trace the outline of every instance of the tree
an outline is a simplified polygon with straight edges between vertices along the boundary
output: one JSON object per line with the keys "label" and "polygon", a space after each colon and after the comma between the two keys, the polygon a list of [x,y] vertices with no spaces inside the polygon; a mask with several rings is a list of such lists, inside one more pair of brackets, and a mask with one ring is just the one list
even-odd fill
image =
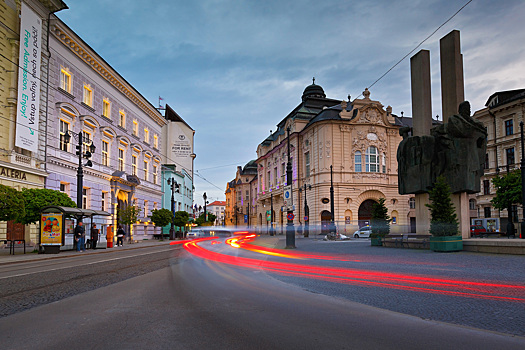
{"label": "tree", "polygon": [[426,205],[430,210],[431,217],[430,232],[433,236],[453,236],[458,234],[458,224],[456,212],[450,197],[450,187],[443,175],[440,175],[429,192],[429,199],[431,203]]}
{"label": "tree", "polygon": [[170,210],[166,209],[162,208],[164,209],[154,210],[152,211],[151,220],[157,228],[158,227],[163,227],[171,223],[172,219],[172,214]]}
{"label": "tree", "polygon": [[45,189],[28,189],[24,188],[21,192],[25,202],[25,215],[16,219],[17,222],[24,224],[29,224],[38,222],[41,216],[40,212],[42,208],[51,205],[69,207],[76,207],[76,203],[66,194],[57,190]]}
{"label": "tree", "polygon": [[390,230],[390,218],[388,214],[388,209],[385,205],[385,198],[380,198],[378,203],[374,203],[372,206],[372,215],[371,224],[372,234],[377,237],[384,237],[389,234]]}
{"label": "tree", "polygon": [[497,176],[492,179],[492,183],[496,189],[496,193],[495,197],[491,201],[492,205],[497,209],[504,210],[510,207],[515,204],[521,203],[522,198],[521,193],[521,171],[518,169],[501,176]]}
{"label": "tree", "polygon": [[135,206],[129,206],[123,209],[119,209],[117,213],[118,219],[118,221],[122,224],[127,225],[131,225],[135,223],[137,221],[139,213],[141,212],[141,209]]}
{"label": "tree", "polygon": [[210,213],[208,213],[208,219],[206,222],[205,217],[205,213],[201,213],[199,217],[194,222],[200,226],[211,226],[215,222],[216,216]]}
{"label": "tree", "polygon": [[189,219],[189,215],[187,212],[183,211],[177,211],[176,213],[175,211],[174,219],[173,221],[175,226],[180,227],[184,227],[187,223]]}
{"label": "tree", "polygon": [[25,201],[20,191],[18,191],[14,188],[3,185],[0,184],[0,221],[5,221],[16,220],[25,216]]}

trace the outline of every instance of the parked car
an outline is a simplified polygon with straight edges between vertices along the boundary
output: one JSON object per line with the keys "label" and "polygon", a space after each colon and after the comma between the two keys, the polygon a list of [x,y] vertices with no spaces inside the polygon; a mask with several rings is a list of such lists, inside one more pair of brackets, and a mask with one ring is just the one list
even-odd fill
{"label": "parked car", "polygon": [[487,234],[487,230],[481,225],[472,225],[471,224],[470,229],[471,236],[481,236]]}
{"label": "parked car", "polygon": [[372,231],[370,226],[363,226],[358,230],[354,232],[353,237],[356,238],[368,238],[370,235]]}

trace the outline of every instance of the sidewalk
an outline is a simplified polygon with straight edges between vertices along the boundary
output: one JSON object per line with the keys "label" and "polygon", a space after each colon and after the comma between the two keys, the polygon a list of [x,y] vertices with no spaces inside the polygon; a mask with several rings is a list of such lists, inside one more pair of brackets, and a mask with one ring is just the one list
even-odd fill
{"label": "sidewalk", "polygon": [[16,263],[40,261],[49,259],[66,258],[73,256],[80,256],[88,254],[101,254],[110,253],[123,250],[137,249],[163,245],[167,246],[174,241],[166,240],[162,241],[158,240],[146,240],[144,241],[139,241],[136,243],[124,243],[124,245],[119,247],[107,248],[88,249],[84,252],[79,252],[72,250],[64,250],[57,254],[43,254],[33,253],[33,247],[26,247],[26,254],[23,253],[23,245],[17,245],[15,251],[15,255],[9,254],[10,250],[6,247],[0,249],[0,265]]}

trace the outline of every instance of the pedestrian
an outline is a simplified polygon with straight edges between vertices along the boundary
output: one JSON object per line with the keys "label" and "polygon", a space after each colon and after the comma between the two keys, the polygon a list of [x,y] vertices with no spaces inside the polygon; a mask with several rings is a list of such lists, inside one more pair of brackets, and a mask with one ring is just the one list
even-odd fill
{"label": "pedestrian", "polygon": [[77,225],[75,228],[74,232],[75,240],[77,244],[77,252],[85,251],[85,229],[82,221],[78,220]]}
{"label": "pedestrian", "polygon": [[99,233],[99,228],[98,230],[96,224],[93,224],[93,226],[91,230],[91,241],[92,249],[96,249],[97,241],[98,243]]}
{"label": "pedestrian", "polygon": [[118,226],[117,235],[117,246],[122,246],[123,244],[123,239],[125,235],[125,231],[123,229],[121,225]]}

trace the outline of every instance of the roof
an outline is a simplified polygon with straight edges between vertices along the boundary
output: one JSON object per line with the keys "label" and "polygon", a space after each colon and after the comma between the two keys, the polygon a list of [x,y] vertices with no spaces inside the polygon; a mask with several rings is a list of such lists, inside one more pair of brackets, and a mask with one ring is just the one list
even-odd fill
{"label": "roof", "polygon": [[168,121],[177,122],[181,122],[184,124],[193,131],[196,131],[190,127],[171,107],[167,104],[166,103],[165,112],[165,117]]}
{"label": "roof", "polygon": [[209,207],[210,206],[224,206],[226,205],[226,201],[215,201],[211,203],[210,202],[207,206]]}
{"label": "roof", "polygon": [[56,206],[52,205],[53,206],[47,206],[41,209],[41,213],[56,213],[57,211],[66,214],[77,216],[88,217],[100,215],[107,216],[111,216],[111,214],[105,211],[99,210],[84,209],[73,207]]}
{"label": "roof", "polygon": [[525,89],[520,89],[516,90],[512,90],[496,92],[490,96],[484,106],[491,107],[496,107],[496,106],[511,102],[518,99],[525,98]]}

